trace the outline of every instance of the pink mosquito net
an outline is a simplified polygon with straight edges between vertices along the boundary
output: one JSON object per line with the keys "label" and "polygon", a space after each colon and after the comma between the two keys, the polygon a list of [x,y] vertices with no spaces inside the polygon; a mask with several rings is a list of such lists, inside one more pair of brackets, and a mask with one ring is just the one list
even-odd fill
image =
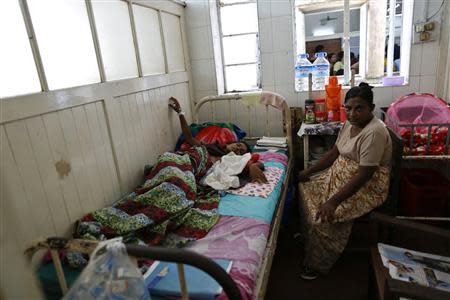
{"label": "pink mosquito net", "polygon": [[[406,127],[400,127],[397,125],[406,124],[435,124],[450,123],[450,109],[445,101],[431,94],[417,94],[413,93],[402,97],[398,99],[393,103],[392,103],[387,111],[388,116],[385,121],[387,125],[395,130],[398,134],[403,135],[406,131],[410,131],[410,128]],[[428,129],[427,127],[416,127],[415,132],[420,133],[426,133]]]}

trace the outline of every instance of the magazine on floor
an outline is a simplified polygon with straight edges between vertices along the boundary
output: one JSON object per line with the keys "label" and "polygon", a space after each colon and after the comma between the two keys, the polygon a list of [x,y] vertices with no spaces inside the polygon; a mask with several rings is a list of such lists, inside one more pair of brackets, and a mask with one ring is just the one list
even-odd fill
{"label": "magazine on floor", "polygon": [[443,290],[450,292],[450,257],[440,256],[408,249],[396,247],[380,243],[378,243],[378,249],[385,267],[389,268],[389,273],[392,278],[418,284]]}

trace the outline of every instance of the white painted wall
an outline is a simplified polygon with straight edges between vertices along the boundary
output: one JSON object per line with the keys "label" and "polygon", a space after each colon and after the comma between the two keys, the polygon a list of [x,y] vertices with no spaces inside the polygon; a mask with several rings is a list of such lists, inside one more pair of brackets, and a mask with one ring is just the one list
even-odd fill
{"label": "white painted wall", "polygon": [[70,236],[74,222],[88,212],[111,204],[141,183],[145,164],[153,164],[160,153],[173,149],[180,132],[178,117],[168,107],[168,97],[173,96],[178,97],[189,121],[191,117],[190,76],[189,72],[190,64],[186,43],[184,7],[171,1],[155,3],[171,14],[163,24],[168,73],[103,83],[10,98],[0,99],[0,219],[0,299],[35,298],[37,294],[30,289],[30,273],[22,269],[23,263],[19,257],[10,257],[11,253],[20,253],[35,240],[52,236]]}
{"label": "white painted wall", "polygon": [[[274,91],[281,94],[287,98],[289,105],[303,107],[307,94],[294,92],[294,31],[293,6],[294,0],[258,0],[258,11],[260,35],[262,74],[262,85],[264,90]],[[186,12],[187,22],[187,33],[190,49],[195,98],[199,99],[204,96],[217,94],[211,34],[211,24],[209,16],[209,0],[187,0]],[[437,59],[439,47],[439,41],[412,45],[411,56],[410,81],[408,85],[400,87],[379,87],[374,89],[376,106],[386,106],[399,96],[414,92],[423,92],[434,93],[437,73]],[[414,0],[414,20],[422,19],[425,8],[425,0]],[[442,0],[429,0],[428,12],[430,16],[438,10]],[[441,20],[441,11],[432,20]]]}

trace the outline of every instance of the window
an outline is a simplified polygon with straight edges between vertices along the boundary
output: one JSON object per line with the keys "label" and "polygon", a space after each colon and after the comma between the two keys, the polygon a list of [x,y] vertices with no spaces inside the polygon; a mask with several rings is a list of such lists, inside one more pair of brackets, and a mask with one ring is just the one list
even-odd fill
{"label": "window", "polygon": [[216,59],[216,70],[218,81],[219,93],[226,92],[235,92],[256,90],[260,88],[260,65],[257,6],[256,1],[228,0],[217,0],[218,7],[212,8],[212,20],[217,19],[218,31],[215,35],[213,30],[213,36],[214,48]]}
{"label": "window", "polygon": [[28,0],[29,9],[35,32],[49,88],[52,89],[59,89],[93,83],[100,82],[100,78],[95,50],[85,2],[66,0],[62,1],[40,0]]}
{"label": "window", "polygon": [[157,10],[145,7],[133,3],[133,10],[135,22],[137,39],[143,75],[160,74],[165,73],[165,61],[158,13]]}
{"label": "window", "polygon": [[106,80],[115,80],[129,78],[138,76],[138,72],[136,56],[128,7],[126,2],[116,0],[114,1],[92,1],[93,10],[98,38],[106,76]]}
{"label": "window", "polygon": [[184,55],[182,37],[181,32],[180,17],[167,13],[161,12],[161,17],[163,28],[164,38],[168,64],[168,71],[170,72],[185,71]]}
{"label": "window", "polygon": [[166,3],[157,3],[156,8],[147,6],[153,3],[137,3],[127,0],[98,1],[94,0],[79,1],[67,0],[30,0],[18,1],[0,1],[0,37],[2,44],[0,51],[0,98],[73,87],[114,80],[186,71],[180,16],[169,7],[168,11],[163,11]]}
{"label": "window", "polygon": [[41,87],[38,76],[26,30],[21,11],[18,1],[0,1],[0,37],[1,41],[0,54],[0,97],[6,97],[37,92],[41,91]]}
{"label": "window", "polygon": [[[313,60],[315,47],[320,45],[325,47],[324,51],[330,53],[344,52],[342,60],[343,68],[340,73],[336,73],[336,68],[330,70],[330,74],[339,75],[345,75],[339,79],[343,84],[349,84],[352,71],[358,79],[380,84],[383,76],[403,76],[404,84],[408,82],[409,68],[409,63],[401,64],[401,60],[409,62],[411,42],[412,18],[413,1],[391,0],[378,1],[364,0],[345,0],[343,9],[341,1],[296,0],[296,7],[295,11],[296,21],[297,53],[308,53]],[[336,57],[330,57],[332,65]],[[386,28],[385,32],[379,28]],[[338,68],[342,65],[338,64]]]}

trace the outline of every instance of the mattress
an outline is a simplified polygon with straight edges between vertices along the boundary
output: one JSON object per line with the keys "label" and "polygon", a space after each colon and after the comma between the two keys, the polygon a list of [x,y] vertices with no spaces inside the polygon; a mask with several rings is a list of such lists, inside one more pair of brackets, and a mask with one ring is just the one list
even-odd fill
{"label": "mattress", "polygon": [[[266,250],[270,229],[270,225],[281,194],[287,167],[287,155],[282,151],[260,152],[260,161],[264,163],[265,167],[276,167],[283,170],[281,178],[268,198],[227,194],[222,196],[219,207],[220,220],[208,233],[204,238],[192,242],[187,245],[186,249],[194,251],[213,259],[227,259],[233,261],[232,267],[229,274],[236,284],[244,300],[256,299],[253,293],[260,270],[261,263]],[[216,299],[221,300],[228,299],[223,291]],[[162,299],[159,297],[152,297],[152,299]]]}
{"label": "mattress", "polygon": [[234,216],[258,219],[270,225],[281,192],[283,183],[286,174],[286,168],[281,162],[264,162],[265,167],[277,167],[283,170],[282,175],[279,181],[271,194],[266,198],[260,197],[229,194],[222,196],[219,205],[219,214],[225,216]]}

